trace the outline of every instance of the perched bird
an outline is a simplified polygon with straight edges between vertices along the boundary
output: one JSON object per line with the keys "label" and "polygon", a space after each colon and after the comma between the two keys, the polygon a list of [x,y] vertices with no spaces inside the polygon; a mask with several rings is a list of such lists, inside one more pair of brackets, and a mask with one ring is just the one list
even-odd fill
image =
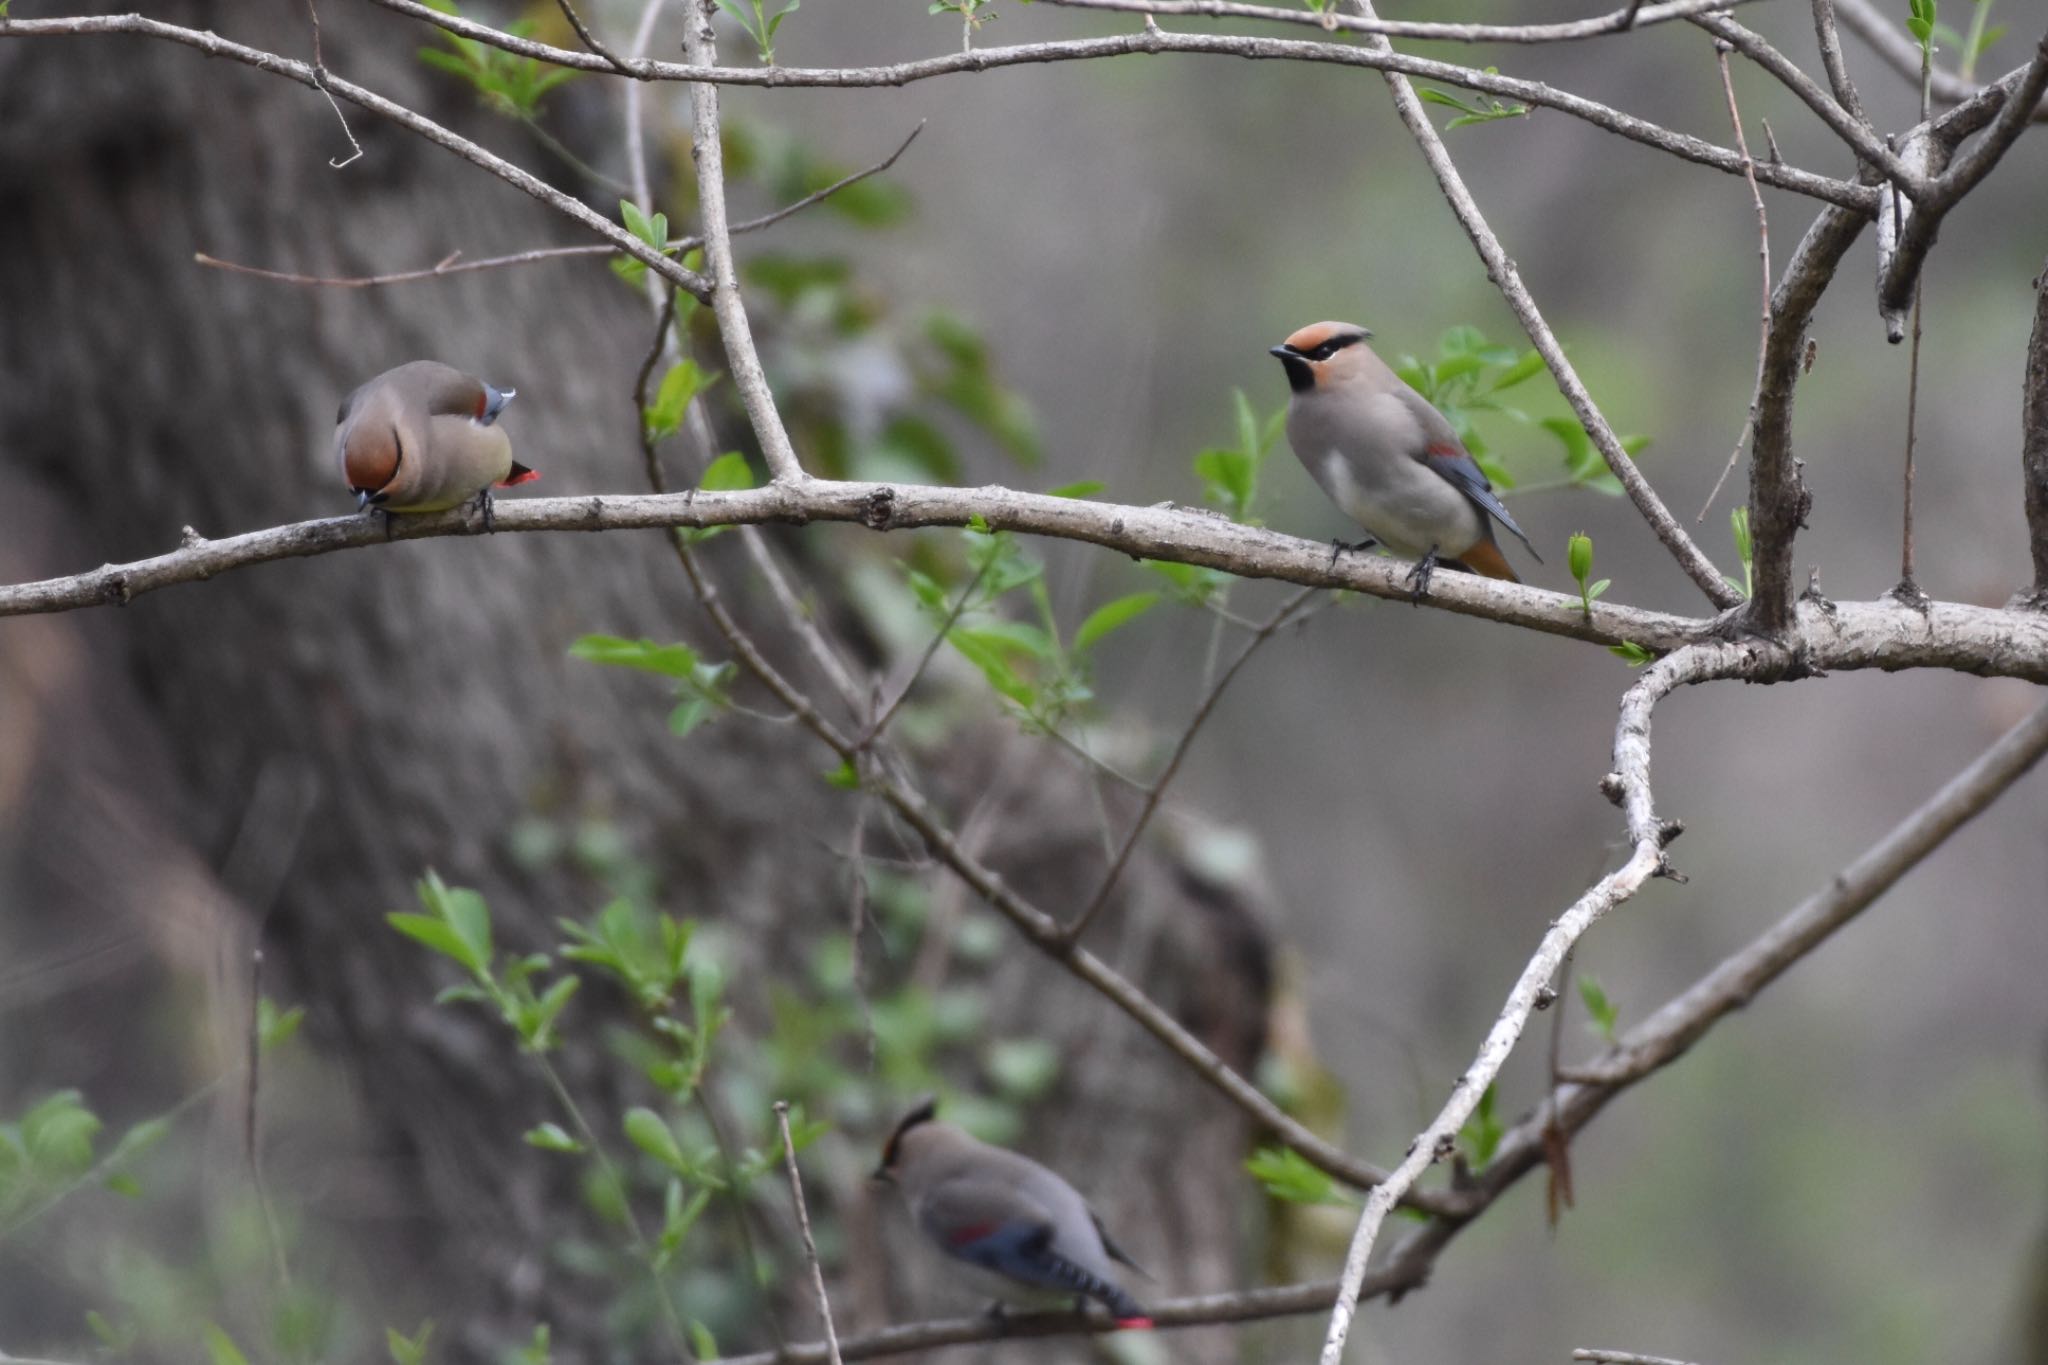
{"label": "perched bird", "polygon": [[1151,1327],[1144,1309],[1118,1284],[1111,1260],[1139,1269],[1109,1238],[1079,1193],[1061,1177],[1025,1156],[978,1141],[956,1126],[935,1121],[935,1102],[927,1100],[901,1120],[886,1144],[875,1176],[898,1186],[919,1229],[945,1253],[985,1273],[976,1277],[1002,1299],[1069,1295],[1101,1301],[1122,1328]]}
{"label": "perched bird", "polygon": [[359,506],[372,506],[389,513],[427,513],[476,500],[489,528],[492,486],[511,486],[539,478],[537,473],[513,460],[509,437],[495,422],[516,391],[498,389],[449,366],[433,361],[414,361],[382,373],[353,391],[340,405],[334,448],[345,479]]}
{"label": "perched bird", "polygon": [[1399,378],[1364,342],[1372,333],[1354,324],[1325,321],[1301,328],[1268,352],[1281,360],[1292,391],[1286,424],[1290,445],[1322,490],[1373,537],[1354,548],[1380,544],[1418,561],[1410,577],[1419,601],[1437,563],[1489,577],[1520,581],[1494,539],[1492,522],[1496,520],[1536,553],[1445,416]]}

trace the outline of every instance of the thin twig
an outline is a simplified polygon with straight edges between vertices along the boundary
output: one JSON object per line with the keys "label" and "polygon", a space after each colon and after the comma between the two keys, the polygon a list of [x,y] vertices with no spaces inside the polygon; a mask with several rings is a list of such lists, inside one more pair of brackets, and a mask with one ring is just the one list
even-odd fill
{"label": "thin twig", "polygon": [[1316,593],[1317,589],[1305,588],[1287,598],[1244,644],[1237,655],[1206,693],[1182,732],[1165,766],[1149,787],[1138,814],[1088,904],[1062,931],[1067,943],[1076,942],[1104,907],[1194,740],[1239,671],[1260,648]]}
{"label": "thin twig", "polygon": [[1672,1358],[1635,1353],[1598,1349],[1578,1348],[1573,1351],[1571,1359],[1576,1362],[1594,1362],[1598,1365],[1688,1365],[1690,1363]]}
{"label": "thin twig", "polygon": [[808,1217],[788,1118],[789,1102],[777,1100],[773,1107],[778,1123],[793,1202],[797,1217],[804,1252],[823,1325],[828,1359],[832,1365],[841,1365],[839,1345],[822,1271]]}
{"label": "thin twig", "polygon": [[[1729,458],[1702,506],[1695,523],[1702,522],[1738,462],[1744,441],[1749,437],[1756,415],[1770,339],[1772,274],[1767,214],[1754,174],[1754,163],[1747,144],[1733,86],[1728,55],[1730,48],[1725,40],[1716,39],[1715,47],[1720,76],[1738,147],[1749,171],[1747,179],[1759,225],[1759,250],[1762,270],[1761,279],[1760,334],[1756,374],[1745,419]],[[1828,0],[1815,0],[1816,5],[1825,5]]]}
{"label": "thin twig", "polygon": [[322,52],[320,23],[315,0],[306,0],[311,23],[315,85],[327,100],[351,145],[351,153],[345,158],[330,158],[328,163],[334,170],[344,168],[363,156],[364,152],[327,84],[327,73]]}
{"label": "thin twig", "polygon": [[1915,578],[1914,496],[1919,366],[1922,332],[1922,282],[1916,281],[1914,289],[1909,368],[1909,386],[1902,488],[1901,578],[1893,594],[1905,601],[1918,601],[1924,598]]}
{"label": "thin twig", "polygon": [[570,0],[556,0],[560,10],[580,40],[593,52],[604,58],[616,70],[624,74],[631,74],[629,69],[603,44],[587,26]]}
{"label": "thin twig", "polygon": [[[1882,11],[1870,0],[1835,0],[1843,20],[1889,65],[1907,79],[1918,82],[1921,59],[1919,44],[1911,38],[1890,12]],[[1987,87],[1940,67],[1935,67],[1931,83],[1935,97],[1944,103],[1957,104],[1981,95]],[[2033,122],[2048,122],[2048,101],[2041,101],[2030,113]]]}
{"label": "thin twig", "polygon": [[[363,288],[414,282],[470,272],[518,266],[556,258],[617,255],[618,248],[608,244],[580,244],[536,249],[470,261],[460,261],[461,251],[452,252],[429,268],[369,276],[329,277],[283,272],[226,261],[204,253],[195,253],[195,262],[202,265],[294,285],[332,287]],[[734,236],[770,227],[860,181],[890,169],[926,125],[922,119],[903,142],[883,161],[851,174],[767,214],[730,227]],[[668,243],[665,252],[678,258],[704,245],[701,236],[691,235]],[[646,198],[636,194],[636,202],[645,208]]]}
{"label": "thin twig", "polygon": [[1812,12],[1822,63],[1837,101],[1854,119],[1868,126],[1869,121],[1848,71],[1835,18],[1834,0],[1812,0]]}
{"label": "thin twig", "polygon": [[2044,261],[2041,273],[2032,281],[2035,292],[2034,314],[2023,373],[2022,412],[2022,481],[2034,576],[2031,602],[2037,608],[2048,609],[2048,261]]}
{"label": "thin twig", "polygon": [[1760,35],[1724,15],[1713,14],[1693,17],[1689,22],[1731,45],[1786,87],[1821,118],[1856,154],[1861,162],[1881,168],[1885,176],[1917,201],[1929,189],[1925,181],[1886,144],[1866,122],[1854,116],[1808,75]]}
{"label": "thin twig", "polygon": [[858,748],[867,749],[885,732],[897,712],[921,678],[969,606],[975,594],[996,561],[996,555],[990,554],[965,587],[937,628],[910,674],[888,704],[866,729],[858,742]]}

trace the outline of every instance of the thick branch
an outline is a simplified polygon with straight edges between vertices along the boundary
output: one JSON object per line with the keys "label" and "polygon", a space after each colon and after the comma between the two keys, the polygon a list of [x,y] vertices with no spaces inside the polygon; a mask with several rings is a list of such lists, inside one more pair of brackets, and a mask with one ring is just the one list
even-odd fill
{"label": "thick branch", "polygon": [[1755,32],[1721,14],[1696,17],[1691,22],[1730,44],[1774,77],[1818,115],[1864,161],[1882,168],[1888,180],[1905,188],[1908,195],[1917,198],[1928,188],[1924,180],[1896,156],[1861,117],[1847,110],[1785,56]]}
{"label": "thick branch", "polygon": [[1711,11],[1728,9],[1750,0],[1673,0],[1653,5],[1632,4],[1603,16],[1566,22],[1519,25],[1393,20],[1244,3],[1239,0],[1046,0],[1062,7],[1159,15],[1249,19],[1315,26],[1326,30],[1381,34],[1385,37],[1475,43],[1539,44],[1575,40],[1623,32]]}
{"label": "thick branch", "polygon": [[1810,317],[1840,262],[1867,221],[1849,211],[1824,209],[1798,245],[1772,298],[1770,327],[1761,370],[1753,430],[1749,503],[1753,541],[1753,596],[1748,615],[1752,625],[1767,635],[1786,630],[1793,617],[1793,550],[1797,531],[1803,527],[1811,501],[1792,453],[1792,418],[1794,398]]}
{"label": "thick branch", "polygon": [[[1743,162],[1735,151],[1657,125],[1541,83],[1501,76],[1459,65],[1354,45],[1242,36],[1176,34],[1153,28],[1133,34],[982,48],[940,57],[876,67],[842,68],[753,67],[708,69],[667,62],[628,62],[634,76],[646,80],[690,80],[751,86],[853,88],[897,86],[949,74],[984,71],[1012,65],[1099,59],[1138,54],[1181,53],[1326,63],[1392,71],[1553,109],[1676,156],[1739,176]],[[504,50],[567,67],[610,74],[613,68],[593,55],[520,38],[461,17],[440,14],[415,0],[374,0],[382,6]],[[1874,189],[1789,167],[1767,164],[1758,167],[1759,179],[1774,186],[1868,212],[1875,203]],[[27,21],[17,21],[13,28],[26,30]]]}
{"label": "thick branch", "polygon": [[[1514,264],[1486,222],[1408,80],[1391,66],[1382,70],[1399,115],[1410,130],[1446,198],[1487,267],[1489,279],[1499,288],[1597,448],[1635,506],[1686,573],[1717,607],[1732,607],[1739,599],[1664,504],[1621,445],[1539,311]],[[1391,55],[1385,38],[1368,37],[1366,51],[1381,56]],[[1360,0],[1360,8],[1370,16],[1371,6]]]}
{"label": "thick branch", "polygon": [[[999,487],[956,488],[809,479],[803,485],[725,492],[506,499],[497,503],[496,532],[604,531],[828,521],[860,523],[876,530],[965,525],[978,516],[992,528],[1087,542],[1130,556],[1214,567],[1243,577],[1272,579],[1407,601],[1412,592],[1402,561],[1347,554],[1332,564],[1327,544],[1237,524],[1214,514],[1168,506],[1140,507],[1020,492]],[[2039,614],[1936,602],[1923,613],[1884,603],[1801,603],[1795,636],[1815,669],[1934,667],[2048,683],[2048,620]],[[382,545],[388,538],[377,518],[355,515],[298,523],[212,540],[190,533],[179,550],[62,578],[0,587],[0,617],[121,604],[149,592],[266,562]],[[1599,644],[1631,642],[1662,653],[1706,637],[1716,628],[1713,621],[1595,601],[1588,615],[1576,596],[1468,575],[1444,573],[1433,580],[1427,606]],[[478,528],[463,512],[395,518],[388,540],[475,535]]]}
{"label": "thick branch", "polygon": [[2034,574],[2033,605],[2048,610],[2048,262],[2044,262],[2042,273],[2035,279],[2036,299],[2034,320],[2025,362],[2022,415],[2022,471]]}

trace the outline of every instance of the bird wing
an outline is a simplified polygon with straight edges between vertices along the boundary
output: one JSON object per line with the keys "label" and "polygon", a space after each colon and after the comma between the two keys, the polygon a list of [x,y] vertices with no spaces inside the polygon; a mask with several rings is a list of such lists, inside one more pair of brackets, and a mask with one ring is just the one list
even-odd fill
{"label": "bird wing", "polygon": [[1111,1237],[1100,1216],[1091,1208],[1088,1215],[1109,1257],[1131,1269],[1149,1281],[1156,1279],[1148,1271],[1128,1255]]}
{"label": "bird wing", "polygon": [[1101,1301],[1122,1322],[1144,1321],[1143,1309],[1118,1284],[1062,1251],[1056,1244],[1058,1228],[1053,1212],[1013,1186],[962,1175],[939,1182],[923,1196],[918,1220],[949,1255],[1038,1288],[1084,1295]]}
{"label": "bird wing", "polygon": [[1423,450],[1416,455],[1417,459],[1460,490],[1468,498],[1519,538],[1534,558],[1541,562],[1528,537],[1495,493],[1491,484],[1476,461],[1465,448],[1447,418],[1419,394],[1403,386],[1402,398],[1421,424],[1425,442]]}

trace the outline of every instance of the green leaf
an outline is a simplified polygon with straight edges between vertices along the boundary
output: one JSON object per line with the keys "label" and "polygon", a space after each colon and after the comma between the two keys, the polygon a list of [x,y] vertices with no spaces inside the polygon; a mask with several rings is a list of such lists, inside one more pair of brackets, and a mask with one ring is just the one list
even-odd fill
{"label": "green leaf", "polygon": [[741,491],[757,486],[752,470],[742,452],[732,451],[722,455],[708,464],[698,484],[699,491]]}
{"label": "green leaf", "polygon": [[527,1144],[543,1150],[571,1154],[579,1154],[586,1150],[584,1143],[553,1122],[545,1122],[529,1130],[522,1137]]}
{"label": "green leaf", "polygon": [[139,1183],[131,1173],[119,1172],[107,1177],[104,1183],[105,1188],[111,1192],[130,1199],[139,1198],[142,1192]]}
{"label": "green leaf", "polygon": [[1193,462],[1193,470],[1205,485],[1205,499],[1222,505],[1235,519],[1242,519],[1252,498],[1255,476],[1255,467],[1251,456],[1237,450],[1209,449],[1198,453]]}
{"label": "green leaf", "polygon": [[689,1331],[693,1352],[699,1360],[708,1361],[719,1359],[722,1354],[715,1337],[709,1328],[700,1320],[692,1318],[689,1324]]}
{"label": "green leaf", "polygon": [[1597,980],[1588,974],[1579,977],[1579,989],[1582,1001],[1587,1009],[1590,1024],[1597,1033],[1610,1043],[1614,1043],[1618,1016],[1618,1006],[1611,1001]]}
{"label": "green leaf", "polygon": [[1104,481],[1089,479],[1063,485],[1049,491],[1049,496],[1078,499],[1087,498],[1103,491],[1106,487]]}
{"label": "green leaf", "polygon": [[107,1162],[111,1165],[132,1161],[162,1141],[170,1132],[171,1122],[167,1116],[158,1116],[137,1123],[126,1132],[108,1155]]}
{"label": "green leaf", "polygon": [[1622,659],[1632,667],[1641,667],[1653,661],[1657,656],[1651,651],[1630,641],[1625,641],[1609,647],[1609,652]]}
{"label": "green leaf", "polygon": [[205,1342],[213,1365],[248,1365],[247,1359],[228,1334],[216,1324],[208,1323],[205,1334]]}
{"label": "green leaf", "polygon": [[699,394],[716,382],[718,376],[701,370],[692,359],[685,358],[672,365],[664,376],[653,402],[645,410],[643,417],[647,432],[657,440],[678,430],[689,405]]}
{"label": "green leaf", "polygon": [[1589,535],[1577,531],[1569,536],[1567,562],[1572,576],[1581,586],[1582,590],[1591,571],[1593,560],[1593,543]]}
{"label": "green leaf", "polygon": [[860,784],[859,774],[850,760],[842,760],[838,767],[825,773],[825,779],[828,785],[841,790],[853,790],[858,788]]}
{"label": "green leaf", "polygon": [[1270,1197],[1294,1204],[1347,1206],[1353,1202],[1337,1186],[1332,1178],[1290,1148],[1267,1146],[1259,1149],[1245,1164],[1246,1170],[1260,1182]]}
{"label": "green leaf", "polygon": [[1060,1056],[1057,1047],[1044,1039],[1021,1038],[993,1041],[984,1052],[983,1065],[996,1090],[1007,1099],[1019,1103],[1028,1103],[1044,1095],[1059,1076]]}
{"label": "green leaf", "polygon": [[1467,1146],[1473,1166],[1482,1169],[1490,1162],[1504,1134],[1504,1126],[1495,1113],[1496,1086],[1490,1084],[1483,1093],[1472,1115],[1461,1130],[1460,1138]]}
{"label": "green leaf", "polygon": [[391,926],[409,937],[473,970],[479,970],[470,960],[468,947],[452,927],[437,919],[413,913],[391,913],[386,918]]}
{"label": "green leaf", "polygon": [[290,1041],[296,1034],[304,1019],[305,1011],[303,1007],[296,1007],[280,1012],[274,1002],[266,997],[258,1000],[257,1027],[260,1048],[266,1051]]}
{"label": "green leaf", "polygon": [[1492,381],[1489,391],[1497,393],[1516,386],[1546,369],[1544,359],[1538,351],[1531,349],[1525,352],[1499,376]]}
{"label": "green leaf", "polygon": [[570,656],[596,663],[642,670],[681,680],[691,678],[698,666],[698,658],[694,650],[682,643],[663,645],[647,639],[629,640],[619,637],[592,634],[581,637],[570,648]]}
{"label": "green leaf", "polygon": [[690,1166],[673,1132],[660,1115],[645,1107],[634,1107],[625,1114],[622,1127],[628,1139],[645,1153],[678,1174],[689,1174]]}
{"label": "green leaf", "polygon": [[1098,640],[1150,610],[1161,599],[1158,592],[1138,592],[1116,599],[1096,609],[1083,622],[1075,634],[1073,645],[1076,651],[1085,652]]}
{"label": "green leaf", "polygon": [[429,1319],[422,1322],[413,1335],[409,1337],[398,1332],[395,1328],[387,1327],[386,1338],[387,1351],[394,1365],[424,1365],[426,1349],[434,1328],[433,1320]]}
{"label": "green leaf", "polygon": [[102,1121],[83,1105],[80,1091],[64,1090],[51,1095],[26,1112],[18,1123],[21,1140],[32,1163],[43,1171],[53,1175],[72,1176],[82,1173],[91,1166],[93,1140],[103,1126]]}

